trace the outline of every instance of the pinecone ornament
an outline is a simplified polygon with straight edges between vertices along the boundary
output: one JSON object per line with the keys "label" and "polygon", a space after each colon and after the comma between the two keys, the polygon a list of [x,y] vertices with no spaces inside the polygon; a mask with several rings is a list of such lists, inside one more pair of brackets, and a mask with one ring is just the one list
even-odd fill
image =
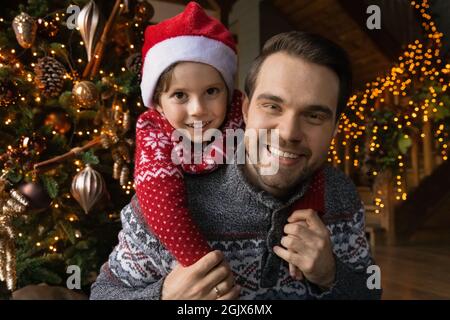
{"label": "pinecone ornament", "polygon": [[126,66],[128,70],[134,73],[138,76],[139,82],[141,81],[142,58],[142,57],[141,53],[135,53],[131,55],[126,59]]}
{"label": "pinecone ornament", "polygon": [[59,96],[63,88],[64,84],[64,75],[66,74],[66,70],[64,66],[58,61],[54,58],[50,57],[44,57],[39,59],[34,70],[36,74],[36,81],[39,88],[43,91],[43,94],[46,98]]}

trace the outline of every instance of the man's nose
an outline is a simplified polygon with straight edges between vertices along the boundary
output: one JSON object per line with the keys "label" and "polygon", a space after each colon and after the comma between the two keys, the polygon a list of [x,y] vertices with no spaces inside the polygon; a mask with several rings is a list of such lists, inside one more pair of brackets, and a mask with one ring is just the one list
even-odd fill
{"label": "man's nose", "polygon": [[295,116],[286,114],[286,116],[282,118],[280,122],[278,127],[279,129],[280,139],[291,142],[299,142],[303,140],[304,136],[300,120]]}
{"label": "man's nose", "polygon": [[205,114],[206,112],[206,107],[204,103],[199,99],[198,98],[194,98],[193,100],[192,98],[188,106],[188,112],[190,116],[195,117],[199,117]]}

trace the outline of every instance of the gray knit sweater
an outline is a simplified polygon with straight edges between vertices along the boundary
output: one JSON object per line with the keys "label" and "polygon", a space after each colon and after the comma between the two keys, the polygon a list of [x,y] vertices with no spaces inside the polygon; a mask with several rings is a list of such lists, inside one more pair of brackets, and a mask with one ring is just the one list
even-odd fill
{"label": "gray knit sweater", "polygon": [[[185,182],[187,186],[190,212],[213,248],[222,251],[236,276],[236,280],[242,287],[240,299],[378,299],[381,295],[380,290],[368,290],[366,283],[368,275],[366,271],[368,266],[373,264],[364,230],[364,209],[353,184],[344,174],[330,166],[325,166],[325,213],[322,219],[330,231],[336,263],[336,281],[330,290],[322,291],[315,285],[307,281],[297,281],[290,277],[287,264],[274,254],[271,248],[280,242],[283,232],[283,228],[290,213],[289,206],[304,195],[311,182],[307,181],[286,201],[278,200],[266,192],[257,189],[247,181],[240,165],[224,165],[213,173],[199,176],[186,176]],[[140,214],[138,202],[135,197],[122,211],[121,216],[123,229],[119,234],[119,242],[102,268],[98,277],[91,289],[91,299],[160,299],[162,284],[167,274],[172,270],[176,262],[173,257],[145,225]]]}

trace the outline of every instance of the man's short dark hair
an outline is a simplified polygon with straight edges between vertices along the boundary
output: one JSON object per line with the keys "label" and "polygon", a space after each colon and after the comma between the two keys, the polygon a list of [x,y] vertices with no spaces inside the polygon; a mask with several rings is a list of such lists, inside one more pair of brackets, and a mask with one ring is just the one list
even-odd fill
{"label": "man's short dark hair", "polygon": [[307,32],[295,31],[281,33],[270,38],[265,44],[260,54],[254,61],[246,78],[245,85],[245,91],[250,100],[252,97],[261,66],[267,57],[278,52],[284,52],[293,56],[301,58],[312,63],[327,67],[336,73],[339,80],[339,94],[336,115],[336,122],[344,110],[346,106],[351,90],[352,75],[350,62],[346,52],[339,46],[333,42],[321,36]]}

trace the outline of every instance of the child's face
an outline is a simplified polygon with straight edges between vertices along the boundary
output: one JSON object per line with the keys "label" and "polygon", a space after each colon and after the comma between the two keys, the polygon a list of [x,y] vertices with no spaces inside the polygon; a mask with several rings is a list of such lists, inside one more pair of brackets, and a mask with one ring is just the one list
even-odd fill
{"label": "child's face", "polygon": [[171,125],[176,129],[184,129],[189,132],[193,141],[198,142],[210,139],[207,137],[194,137],[194,122],[200,125],[202,134],[208,129],[219,128],[222,124],[225,118],[227,110],[227,87],[220,74],[216,69],[209,65],[200,63],[190,62],[183,62],[176,65],[172,73],[169,86],[166,91],[161,94],[159,102],[156,106],[156,109],[165,116]]}

